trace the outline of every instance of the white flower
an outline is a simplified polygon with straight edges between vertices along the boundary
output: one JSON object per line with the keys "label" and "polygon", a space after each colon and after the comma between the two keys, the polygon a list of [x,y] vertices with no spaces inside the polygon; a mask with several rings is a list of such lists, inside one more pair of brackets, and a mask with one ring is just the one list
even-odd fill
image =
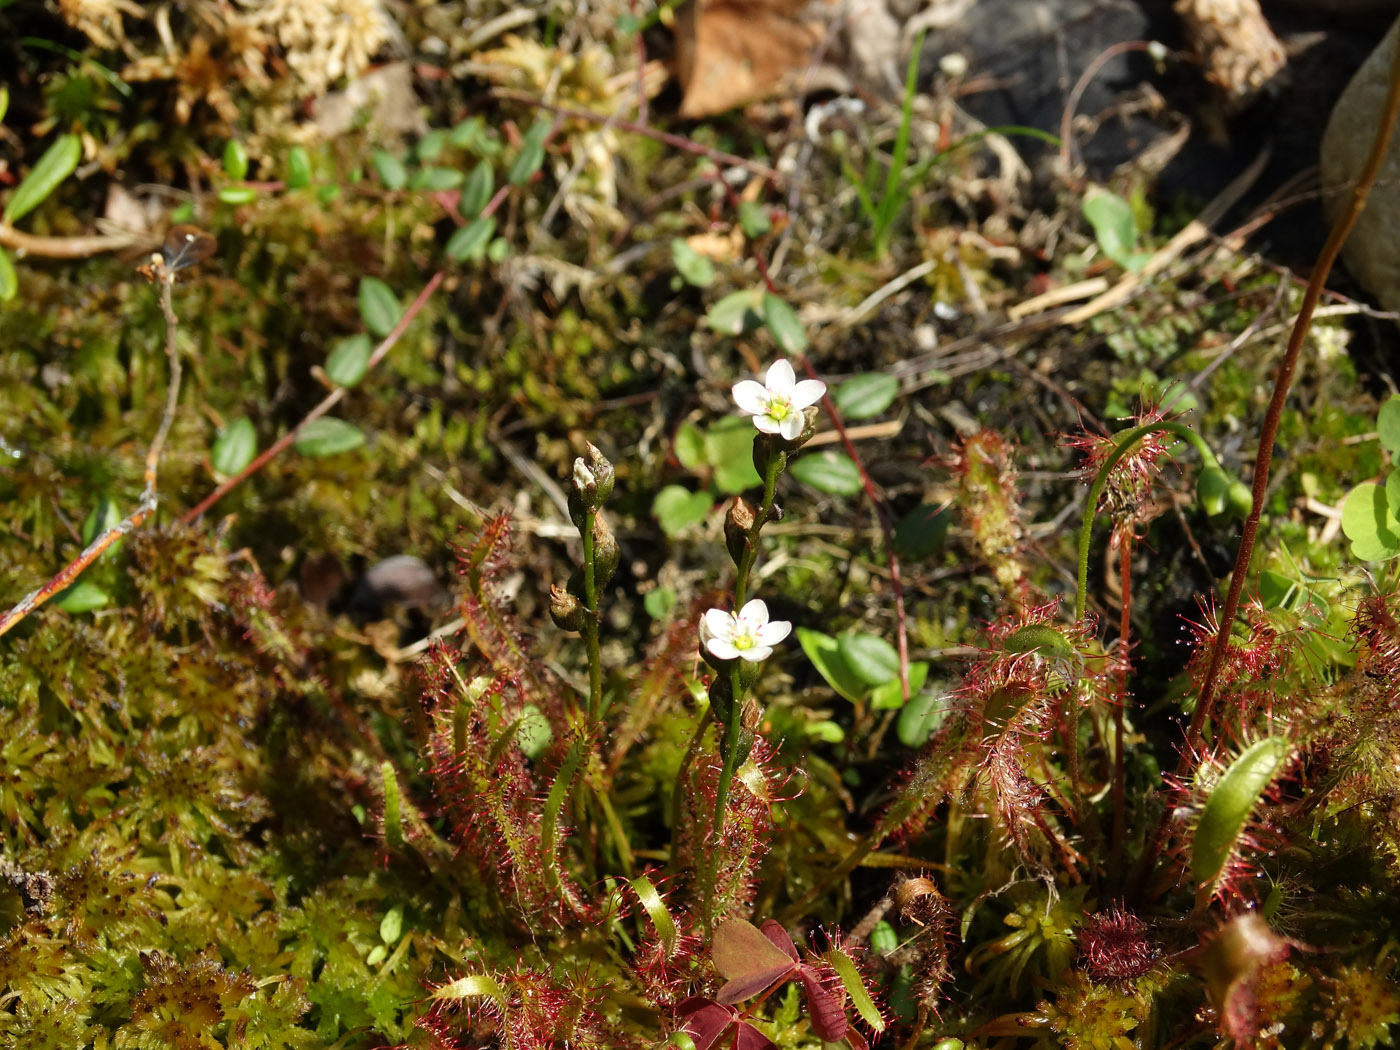
{"label": "white flower", "polygon": [[800,436],[805,425],[804,409],[817,403],[826,392],[826,385],[818,380],[797,381],[791,364],[785,360],[779,360],[768,369],[763,384],[753,380],[745,380],[733,385],[732,392],[734,399],[741,411],[752,416],[755,425],[760,432],[779,435],[787,440],[794,440]]}
{"label": "white flower", "polygon": [[770,621],[766,605],[762,600],[752,599],[737,614],[717,609],[710,609],[703,616],[700,625],[701,644],[715,657],[722,660],[742,659],[751,662],[759,662],[771,655],[773,646],[787,637],[791,630],[791,623],[784,621]]}

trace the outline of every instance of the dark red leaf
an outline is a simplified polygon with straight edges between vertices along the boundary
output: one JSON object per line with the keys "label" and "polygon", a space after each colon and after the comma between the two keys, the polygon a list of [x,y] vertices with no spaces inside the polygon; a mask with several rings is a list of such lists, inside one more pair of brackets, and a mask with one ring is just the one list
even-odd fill
{"label": "dark red leaf", "polygon": [[723,985],[717,994],[716,999],[719,1003],[728,1004],[741,1002],[793,976],[794,968],[793,964],[789,963],[769,970],[736,977]]}
{"label": "dark red leaf", "polygon": [[844,1008],[844,999],[831,993],[822,983],[818,971],[808,966],[800,966],[797,975],[805,991],[813,1032],[825,1042],[837,1042],[848,1035],[849,1025]]}
{"label": "dark red leaf", "polygon": [[679,1015],[688,1017],[681,1029],[691,1036],[698,1050],[710,1050],[721,1036],[733,1027],[737,1014],[734,1010],[702,997],[692,997],[681,1002],[676,1009]]}
{"label": "dark red leaf", "polygon": [[780,923],[775,920],[769,919],[762,924],[761,931],[768,940],[786,954],[793,962],[797,962],[799,958],[797,949],[790,937]]}

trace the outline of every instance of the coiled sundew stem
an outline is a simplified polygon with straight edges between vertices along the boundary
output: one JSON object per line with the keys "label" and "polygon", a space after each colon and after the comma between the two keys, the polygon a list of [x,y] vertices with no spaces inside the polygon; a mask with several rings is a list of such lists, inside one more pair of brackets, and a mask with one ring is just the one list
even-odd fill
{"label": "coiled sundew stem", "polygon": [[[727,723],[718,723],[723,731],[721,772],[717,786],[711,835],[714,843],[706,863],[705,894],[704,899],[707,924],[713,926],[721,852],[719,845],[723,833],[728,797],[736,771],[742,720],[743,683],[740,664],[737,660],[728,672],[733,705]],[[752,524],[747,530],[745,546],[736,563],[735,610],[742,609],[746,600],[748,579],[757,555],[757,541],[762,528],[772,514],[777,480],[785,466],[787,456],[783,452],[771,451],[765,464],[763,498]]]}

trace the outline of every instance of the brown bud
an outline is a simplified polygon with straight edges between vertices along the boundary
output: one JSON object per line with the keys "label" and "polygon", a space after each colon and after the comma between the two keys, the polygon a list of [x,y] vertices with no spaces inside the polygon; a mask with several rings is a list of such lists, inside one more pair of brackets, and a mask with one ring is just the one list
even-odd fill
{"label": "brown bud", "polygon": [[926,877],[917,876],[899,880],[891,889],[891,898],[902,920],[922,926],[940,925],[947,914],[947,903],[934,882]]}
{"label": "brown bud", "polygon": [[615,481],[615,471],[613,466],[592,443],[586,443],[586,449],[588,456],[588,464],[592,474],[596,481],[595,509],[608,499],[612,493]]}
{"label": "brown bud", "polygon": [[753,527],[755,519],[755,510],[741,497],[736,496],[726,515],[724,523],[724,532],[727,549],[736,565],[740,564],[749,547],[749,532]]}
{"label": "brown bud", "polygon": [[616,540],[602,513],[596,513],[594,519],[593,533],[594,549],[594,574],[595,586],[601,588],[611,579],[618,567],[620,559],[620,551]]}
{"label": "brown bud", "polygon": [[550,614],[556,625],[563,630],[580,631],[587,621],[588,611],[577,598],[565,589],[553,584],[550,589]]}

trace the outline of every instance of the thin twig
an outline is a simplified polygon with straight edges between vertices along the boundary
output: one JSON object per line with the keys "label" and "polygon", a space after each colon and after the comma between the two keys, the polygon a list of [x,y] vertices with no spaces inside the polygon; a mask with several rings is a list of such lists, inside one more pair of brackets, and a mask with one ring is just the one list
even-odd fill
{"label": "thin twig", "polygon": [[[347,388],[337,387],[326,395],[300,422],[238,473],[218,486],[198,504],[183,515],[180,522],[187,524],[197,519],[226,494],[260,469],[291,445],[308,424],[324,415],[344,398]],[[446,276],[446,271],[440,269],[432,277],[394,327],[375,349],[369,359],[366,371],[372,371],[395,345]]]}
{"label": "thin twig", "polygon": [[146,454],[143,479],[143,490],[137,506],[128,516],[96,537],[80,554],[44,585],[29,593],[0,619],[0,637],[76,580],[79,575],[118,540],[137,529],[153,514],[157,504],[157,473],[163,447],[177,411],[182,375],[177,339],[177,319],[173,306],[173,287],[176,271],[162,267],[157,272],[162,285],[161,306],[166,332],[165,349],[170,371],[166,403],[159,425]]}

